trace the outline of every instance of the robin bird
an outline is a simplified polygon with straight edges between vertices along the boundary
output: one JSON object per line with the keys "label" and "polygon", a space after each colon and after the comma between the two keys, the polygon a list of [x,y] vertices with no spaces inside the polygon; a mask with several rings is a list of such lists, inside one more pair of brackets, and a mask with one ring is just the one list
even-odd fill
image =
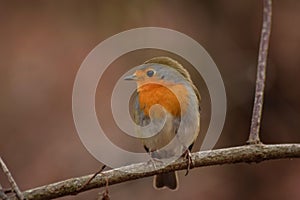
{"label": "robin bird", "polygon": [[[133,109],[132,113],[135,123],[140,126],[144,127],[149,124],[152,119],[154,125],[165,119],[163,126],[156,135],[148,137],[143,137],[142,140],[145,150],[154,158],[171,157],[179,151],[180,156],[186,156],[188,159],[188,170],[191,162],[190,157],[190,151],[199,133],[200,127],[200,110],[199,108],[200,96],[199,92],[193,83],[187,70],[178,62],[168,57],[155,57],[138,66],[133,74],[125,77],[125,80],[134,80],[137,84],[137,89],[133,95],[130,103]],[[162,174],[155,175],[153,184],[156,189],[160,189],[166,187],[175,191],[178,187],[178,180],[176,172],[171,172]],[[178,143],[166,149],[164,153],[157,153],[171,142],[173,138],[177,138]],[[141,133],[144,136],[154,130],[148,129]],[[154,107],[158,104],[163,107]]]}

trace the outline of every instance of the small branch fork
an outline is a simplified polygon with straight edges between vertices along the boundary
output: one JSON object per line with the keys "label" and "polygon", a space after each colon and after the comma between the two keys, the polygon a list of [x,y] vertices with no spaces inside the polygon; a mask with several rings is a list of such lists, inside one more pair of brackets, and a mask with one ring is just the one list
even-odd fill
{"label": "small branch fork", "polygon": [[266,67],[270,35],[271,31],[272,9],[272,0],[263,0],[263,21],[260,41],[258,61],[257,70],[256,86],[255,93],[255,97],[252,116],[250,132],[249,138],[247,142],[250,144],[257,144],[261,143],[260,140],[259,135],[262,113],[264,93],[266,74]]}
{"label": "small branch fork", "polygon": [[7,194],[6,196],[5,192],[2,187],[0,183],[0,199],[5,200],[9,200]]}
{"label": "small branch fork", "polygon": [[77,190],[78,194],[81,190],[85,189],[83,188],[85,187],[99,174],[105,169],[106,165],[103,165],[100,170],[95,173],[90,179],[89,178],[85,184],[84,184],[79,188]]}
{"label": "small branch fork", "polygon": [[[0,164],[2,168],[2,169],[6,176],[11,186],[13,192],[15,193],[18,200],[23,200],[24,198],[23,194],[22,193],[16,183],[11,174],[9,170],[4,162],[0,156]],[[0,197],[4,199],[8,199],[7,195],[5,193],[2,188],[2,186],[0,186]]]}

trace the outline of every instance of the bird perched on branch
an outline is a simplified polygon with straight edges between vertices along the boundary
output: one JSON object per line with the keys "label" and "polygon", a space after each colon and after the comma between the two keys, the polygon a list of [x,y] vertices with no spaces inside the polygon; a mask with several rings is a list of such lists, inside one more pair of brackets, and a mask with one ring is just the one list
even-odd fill
{"label": "bird perched on branch", "polygon": [[[200,127],[200,117],[199,106],[200,96],[198,91],[193,83],[187,70],[178,62],[168,57],[155,57],[138,66],[133,74],[125,77],[125,80],[134,80],[137,84],[137,89],[132,99],[133,117],[137,125],[144,127],[151,123],[155,126],[163,121],[164,123],[161,129],[155,135],[150,135],[153,132],[153,127],[146,128],[143,132],[137,130],[138,134],[143,135],[142,140],[144,147],[151,157],[157,159],[168,158],[175,155],[186,156],[188,163],[188,170],[191,163],[190,151],[198,135]],[[161,174],[154,176],[154,187],[158,189],[166,187],[173,190],[178,189],[178,180],[176,172],[168,172],[170,173]],[[158,107],[154,105],[160,105]],[[151,137],[146,137],[148,135]]]}

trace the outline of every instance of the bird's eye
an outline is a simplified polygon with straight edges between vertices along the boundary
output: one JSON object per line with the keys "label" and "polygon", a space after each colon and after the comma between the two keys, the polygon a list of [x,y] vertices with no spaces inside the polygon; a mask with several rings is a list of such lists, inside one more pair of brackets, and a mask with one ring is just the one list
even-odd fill
{"label": "bird's eye", "polygon": [[152,70],[148,70],[150,71],[146,71],[148,72],[146,73],[148,77],[152,77],[154,75],[154,71]]}

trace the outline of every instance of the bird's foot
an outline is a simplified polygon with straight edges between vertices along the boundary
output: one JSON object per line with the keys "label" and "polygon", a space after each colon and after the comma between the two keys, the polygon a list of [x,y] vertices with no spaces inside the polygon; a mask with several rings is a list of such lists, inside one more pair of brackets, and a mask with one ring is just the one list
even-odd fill
{"label": "bird's foot", "polygon": [[191,168],[192,166],[193,168],[193,162],[190,150],[188,149],[187,149],[184,154],[184,158],[187,159],[187,168],[185,176],[187,176],[189,172],[189,171]]}
{"label": "bird's foot", "polygon": [[158,169],[157,166],[158,163],[161,164],[163,163],[163,161],[157,158],[150,157],[150,161],[149,159],[148,164],[152,164],[152,165],[154,169],[154,170]]}

